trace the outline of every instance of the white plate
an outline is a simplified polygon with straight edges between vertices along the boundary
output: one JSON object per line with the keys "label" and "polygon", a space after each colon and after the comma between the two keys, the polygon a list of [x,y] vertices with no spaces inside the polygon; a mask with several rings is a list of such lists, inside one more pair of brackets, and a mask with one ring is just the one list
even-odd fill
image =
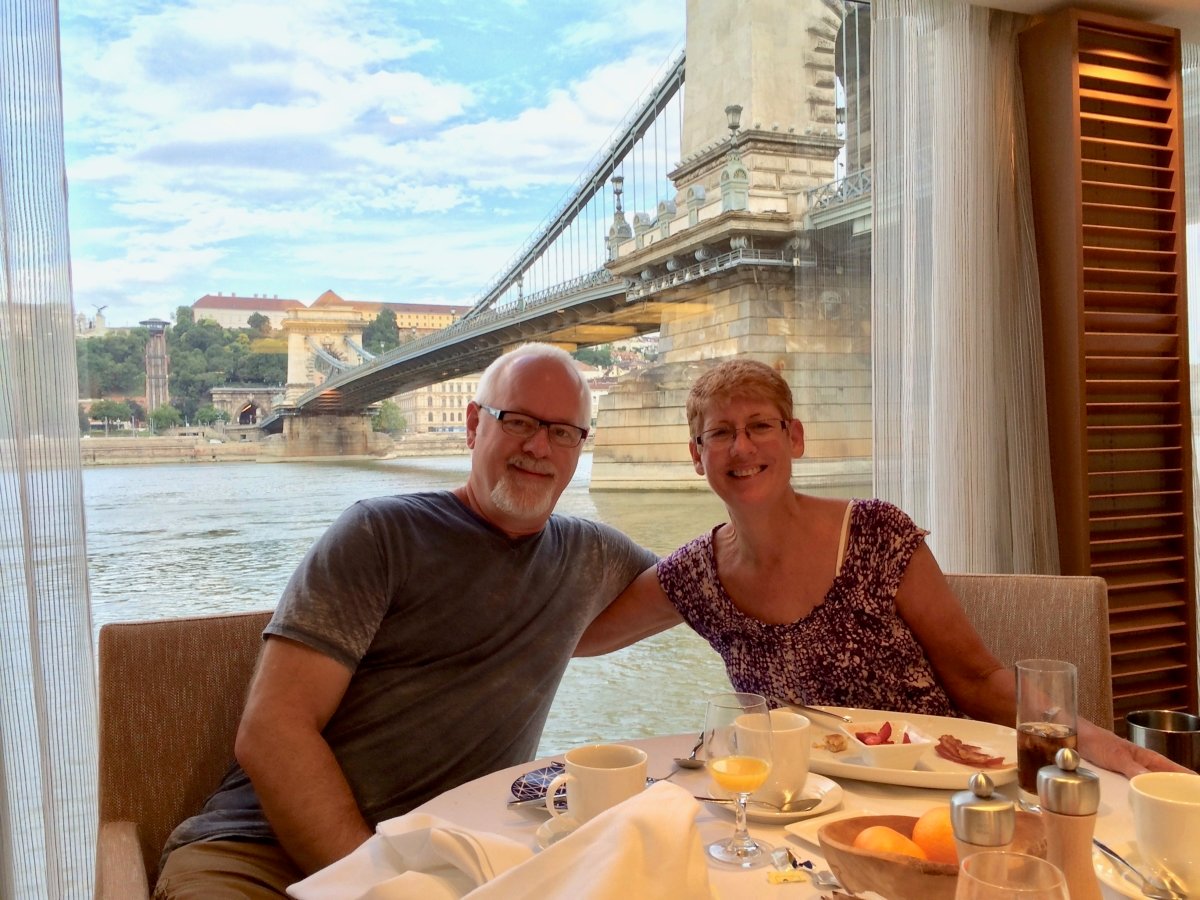
{"label": "white plate", "polygon": [[[825,777],[810,772],[800,796],[804,798],[820,798],[820,802],[813,808],[800,812],[778,812],[752,805],[747,805],[747,818],[752,821],[773,824],[787,823],[821,815],[835,808],[842,801],[843,789],[837,783]],[[732,803],[709,803],[708,805],[733,815],[734,811]]]}
{"label": "white plate", "polygon": [[[977,771],[985,771],[997,787],[1016,780],[1016,734],[1013,728],[975,720],[905,713],[903,717],[928,735],[935,743],[942,734],[950,734],[989,753],[1012,761],[1012,765],[989,769],[979,769],[940,758],[931,746],[918,762],[915,769],[899,769],[870,766],[851,749],[835,754],[822,747],[812,747],[809,767],[812,771],[828,776],[899,785],[952,790],[966,789],[969,777]],[[878,721],[900,715],[884,711],[834,707],[825,707],[831,711],[851,716],[856,722]],[[812,716],[813,744],[820,742],[826,733],[840,733],[837,726],[819,716]]]}
{"label": "white plate", "polygon": [[[1126,879],[1123,868],[1093,847],[1092,854],[1093,866],[1097,876],[1104,887],[1109,889],[1103,892],[1106,897],[1134,898],[1134,900],[1144,900],[1144,895],[1134,882]],[[1105,840],[1106,844],[1141,871],[1146,871],[1146,867],[1139,856],[1135,845],[1129,842],[1123,843]]]}
{"label": "white plate", "polygon": [[799,838],[814,846],[819,846],[817,833],[821,827],[828,823],[852,817],[879,814],[873,811],[859,807],[844,807],[818,818],[811,818],[795,823],[786,825],[784,831]]}

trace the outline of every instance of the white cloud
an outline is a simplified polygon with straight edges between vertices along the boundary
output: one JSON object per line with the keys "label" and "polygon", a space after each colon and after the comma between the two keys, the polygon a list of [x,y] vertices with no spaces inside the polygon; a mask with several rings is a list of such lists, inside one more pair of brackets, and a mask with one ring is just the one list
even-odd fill
{"label": "white cloud", "polygon": [[[479,291],[520,246],[591,159],[600,151],[682,34],[682,2],[597,5],[585,13],[533,1],[446,8],[390,1],[329,4],[313,0],[141,0],[138,11],[122,18],[123,4],[75,0],[63,12],[64,94],[77,306],[109,302],[108,321],[117,324],[166,313],[210,290],[276,293],[308,300],[329,286],[351,297],[359,290],[378,299],[459,302]],[[542,51],[553,70],[533,73],[528,54]],[[472,55],[496,54],[476,67]],[[516,31],[523,42],[505,42]]]}

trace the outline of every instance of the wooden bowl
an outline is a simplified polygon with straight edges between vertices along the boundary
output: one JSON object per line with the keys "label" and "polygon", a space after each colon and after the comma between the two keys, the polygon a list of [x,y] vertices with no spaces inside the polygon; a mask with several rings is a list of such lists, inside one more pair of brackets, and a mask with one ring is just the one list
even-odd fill
{"label": "wooden bowl", "polygon": [[[828,823],[818,830],[818,839],[829,867],[846,889],[856,893],[872,891],[889,900],[910,900],[918,897],[924,900],[954,900],[959,867],[899,854],[869,851],[853,848],[853,842],[861,830],[876,825],[888,826],[910,839],[918,818],[907,816],[859,816]],[[1044,827],[1038,815],[1018,811],[1012,849],[1044,858],[1046,851]]]}

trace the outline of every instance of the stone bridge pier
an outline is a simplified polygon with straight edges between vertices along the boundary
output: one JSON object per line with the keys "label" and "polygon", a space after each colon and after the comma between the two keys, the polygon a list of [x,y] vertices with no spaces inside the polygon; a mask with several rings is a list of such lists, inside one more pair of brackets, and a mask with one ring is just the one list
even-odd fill
{"label": "stone bridge pier", "polygon": [[837,136],[837,86],[867,104],[869,85],[853,85],[870,42],[855,42],[860,58],[837,53],[844,26],[831,1],[805,0],[748,2],[736,6],[687,0],[687,91],[684,99],[682,161],[670,175],[677,191],[675,202],[659,205],[656,218],[638,212],[632,228],[614,218],[608,268],[627,282],[629,299],[661,310],[660,364],[616,385],[600,403],[592,471],[592,489],[707,488],[689,458],[685,400],[691,384],[702,370],[732,356],[755,359],[775,367],[789,382],[805,432],[806,455],[792,470],[797,483],[859,483],[870,480],[871,437],[870,200],[841,207],[835,216],[810,208],[812,193],[836,180],[838,161],[863,154]]}

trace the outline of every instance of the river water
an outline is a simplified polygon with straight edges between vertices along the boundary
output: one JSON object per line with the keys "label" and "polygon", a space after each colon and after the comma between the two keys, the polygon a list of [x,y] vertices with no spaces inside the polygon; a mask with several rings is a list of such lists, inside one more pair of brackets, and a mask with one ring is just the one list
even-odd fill
{"label": "river water", "polygon": [[[346,506],[363,497],[453,487],[466,480],[469,456],[335,462],[231,463],[107,467],[84,469],[90,579],[95,628],[113,621],[271,608],[308,547]],[[719,657],[689,629],[681,626],[608,656],[572,661],[559,690],[542,739],[541,754],[557,753],[574,745],[701,729],[705,695],[729,688]],[[725,518],[722,503],[709,492],[588,492],[591,456],[585,453],[557,511],[610,523],[657,553],[665,554]]]}

